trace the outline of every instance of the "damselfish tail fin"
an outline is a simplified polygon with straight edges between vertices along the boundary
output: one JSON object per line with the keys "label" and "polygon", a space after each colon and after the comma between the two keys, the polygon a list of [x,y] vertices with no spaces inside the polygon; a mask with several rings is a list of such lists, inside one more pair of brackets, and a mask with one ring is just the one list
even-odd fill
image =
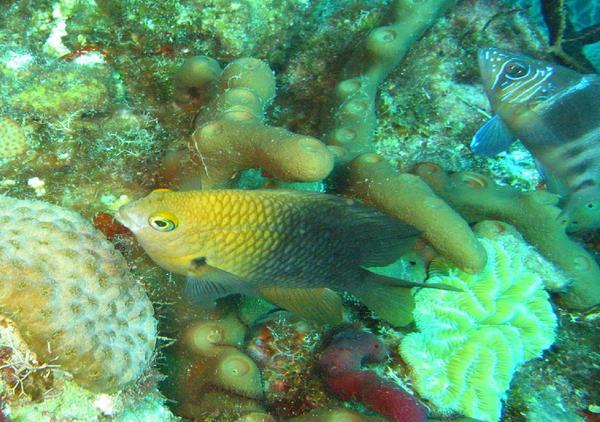
{"label": "damselfish tail fin", "polygon": [[414,299],[410,289],[414,287],[427,288],[432,288],[455,291],[460,291],[460,289],[442,284],[436,283],[418,283],[376,274],[363,269],[361,283],[348,290],[359,298],[366,306],[374,312],[382,319],[393,325],[402,326],[408,325],[413,319],[413,312],[415,305]]}
{"label": "damselfish tail fin", "polygon": [[364,270],[362,282],[350,291],[357,297],[370,309],[377,314],[377,316],[393,325],[404,326],[412,322],[415,304],[410,287],[400,287],[393,284],[393,281],[403,282],[403,280],[398,280],[369,272]]}

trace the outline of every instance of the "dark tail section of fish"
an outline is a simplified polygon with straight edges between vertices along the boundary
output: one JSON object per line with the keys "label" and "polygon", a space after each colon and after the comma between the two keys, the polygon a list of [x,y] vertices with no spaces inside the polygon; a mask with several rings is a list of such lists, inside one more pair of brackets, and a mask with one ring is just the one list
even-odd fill
{"label": "dark tail section of fish", "polygon": [[412,322],[413,318],[412,313],[414,309],[415,305],[414,299],[411,293],[410,287],[405,287],[410,282],[383,276],[363,270],[361,284],[348,289],[353,294],[358,297],[361,301],[379,317],[393,325],[404,326]]}
{"label": "dark tail section of fish", "polygon": [[415,305],[411,290],[414,287],[439,289],[460,292],[461,290],[455,287],[439,283],[418,283],[376,274],[366,270],[362,270],[361,275],[361,282],[356,286],[347,287],[347,290],[357,296],[361,301],[381,318],[393,325],[404,326],[412,322],[413,318],[412,313]]}

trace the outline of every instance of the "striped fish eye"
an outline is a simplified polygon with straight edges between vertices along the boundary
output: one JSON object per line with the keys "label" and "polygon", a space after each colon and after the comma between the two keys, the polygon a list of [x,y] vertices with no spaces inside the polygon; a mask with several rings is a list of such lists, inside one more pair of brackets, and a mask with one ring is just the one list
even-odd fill
{"label": "striped fish eye", "polygon": [[519,79],[527,75],[529,71],[528,67],[520,63],[516,62],[512,62],[507,64],[504,70],[505,76],[510,79],[513,80]]}
{"label": "striped fish eye", "polygon": [[148,222],[151,227],[156,230],[162,232],[168,232],[174,230],[178,225],[178,220],[176,216],[171,212],[161,211],[153,214],[148,218]]}

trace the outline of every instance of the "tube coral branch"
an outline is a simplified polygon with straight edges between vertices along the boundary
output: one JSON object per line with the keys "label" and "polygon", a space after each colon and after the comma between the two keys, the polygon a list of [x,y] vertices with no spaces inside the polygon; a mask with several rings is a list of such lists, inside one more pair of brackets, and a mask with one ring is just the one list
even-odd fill
{"label": "tube coral branch", "polygon": [[476,273],[485,267],[486,257],[485,251],[474,235],[467,222],[445,202],[422,180],[412,174],[400,173],[394,170],[391,165],[380,156],[375,154],[363,154],[351,161],[346,167],[344,193],[356,197],[373,206],[423,231],[423,236],[438,251],[468,273]]}
{"label": "tube coral branch", "polygon": [[[541,254],[563,270],[574,281],[567,292],[560,295],[564,304],[573,309],[587,309],[600,303],[600,268],[592,256],[580,245],[569,238],[565,231],[565,223],[559,218],[560,210],[557,206],[558,196],[542,191],[520,192],[508,187],[496,185],[492,180],[483,175],[472,172],[461,172],[450,175],[437,165],[432,163],[421,163],[412,171],[424,180],[443,199],[469,222],[477,222],[489,219],[501,220],[515,226],[528,242],[539,250]],[[551,290],[562,290],[563,286],[546,286]]]}
{"label": "tube coral branch", "polygon": [[223,70],[217,96],[196,119],[196,129],[190,143],[193,159],[201,165],[201,177],[203,189],[227,187],[232,179],[242,170],[250,168],[262,168],[270,176],[281,180],[307,182],[320,180],[327,176],[333,168],[334,156],[325,145],[315,138],[290,132],[282,128],[270,126],[263,122],[264,111],[275,95],[275,79],[272,71],[265,62],[251,58],[243,58],[232,62]]}
{"label": "tube coral branch", "polygon": [[396,0],[393,7],[394,21],[391,25],[375,28],[368,36],[363,47],[358,52],[358,70],[347,72],[350,76],[335,87],[335,104],[332,110],[332,121],[324,142],[344,148],[349,152],[347,158],[353,158],[357,155],[372,150],[370,143],[376,124],[375,99],[378,86],[400,63],[411,46],[444,14],[458,2],[455,0]]}

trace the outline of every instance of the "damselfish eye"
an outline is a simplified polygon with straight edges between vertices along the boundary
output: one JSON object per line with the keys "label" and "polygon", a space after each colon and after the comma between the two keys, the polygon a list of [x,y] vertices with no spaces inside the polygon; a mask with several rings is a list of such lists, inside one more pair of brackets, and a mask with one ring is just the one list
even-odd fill
{"label": "damselfish eye", "polygon": [[148,222],[151,227],[156,230],[162,232],[168,232],[174,230],[178,225],[178,221],[175,215],[171,213],[167,212],[159,212],[153,214],[148,218]]}
{"label": "damselfish eye", "polygon": [[506,76],[512,79],[517,79],[527,75],[528,71],[527,67],[519,63],[514,62],[509,64],[505,67],[505,72]]}

